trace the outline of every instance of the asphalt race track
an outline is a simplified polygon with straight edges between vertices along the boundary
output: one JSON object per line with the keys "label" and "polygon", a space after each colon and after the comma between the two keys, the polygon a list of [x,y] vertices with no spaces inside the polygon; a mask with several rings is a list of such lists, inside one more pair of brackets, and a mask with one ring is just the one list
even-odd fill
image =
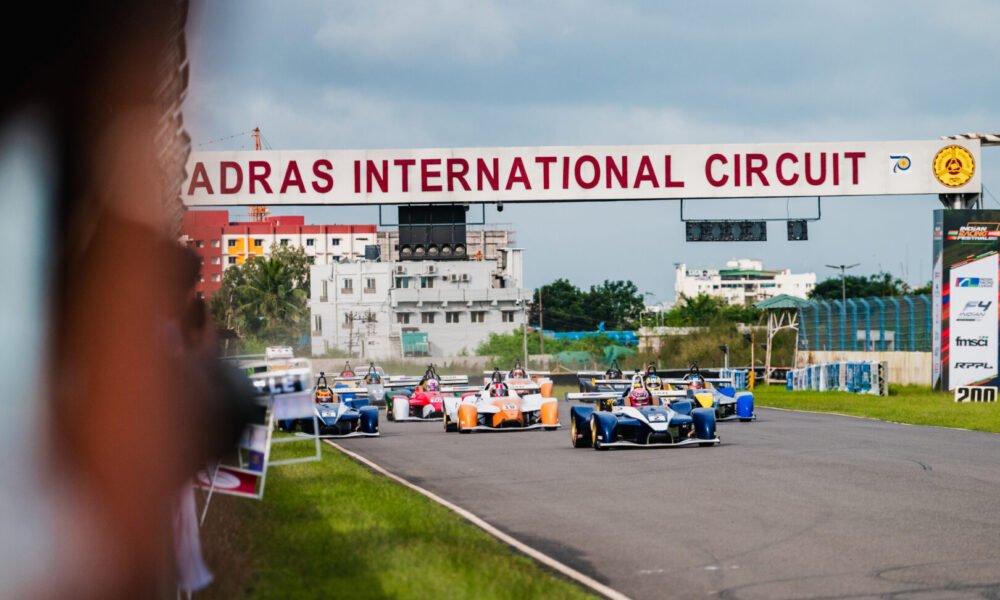
{"label": "asphalt race track", "polygon": [[567,403],[561,402],[561,430],[502,433],[444,434],[441,423],[389,423],[381,413],[382,438],[340,440],[340,444],[476,514],[515,537],[634,598],[696,597],[743,598],[1000,598],[1000,435],[894,424],[845,417],[760,409],[757,423],[720,423],[721,447],[600,451],[570,448]]}

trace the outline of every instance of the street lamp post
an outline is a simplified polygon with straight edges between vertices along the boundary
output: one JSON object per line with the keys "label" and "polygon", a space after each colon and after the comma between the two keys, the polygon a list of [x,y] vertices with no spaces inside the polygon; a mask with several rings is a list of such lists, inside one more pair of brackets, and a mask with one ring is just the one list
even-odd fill
{"label": "street lamp post", "polygon": [[[843,333],[846,320],[846,277],[845,272],[847,269],[859,266],[859,263],[848,265],[843,264],[835,265],[825,265],[829,268],[841,270],[842,291],[841,324],[841,349],[843,349],[846,342],[845,341]],[[855,336],[854,331],[850,335]]]}
{"label": "street lamp post", "polygon": [[856,264],[846,265],[842,264],[838,265],[825,265],[829,268],[841,270],[842,290],[842,309],[846,311],[846,286],[845,273],[846,269],[852,268],[857,266],[861,263],[854,263]]}

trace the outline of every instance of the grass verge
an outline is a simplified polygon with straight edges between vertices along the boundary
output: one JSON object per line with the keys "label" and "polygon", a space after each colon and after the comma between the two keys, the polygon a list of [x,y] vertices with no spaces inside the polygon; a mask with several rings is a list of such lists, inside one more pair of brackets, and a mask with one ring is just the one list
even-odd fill
{"label": "grass verge", "polygon": [[[326,445],[320,462],[275,467],[269,470],[265,498],[261,502],[222,496],[214,497],[202,535],[206,559],[216,576],[216,582],[197,598],[525,598],[594,598],[573,583],[556,576],[434,502],[367,469]],[[276,459],[287,445],[274,447]]]}
{"label": "grass verge", "polygon": [[890,386],[890,396],[884,397],[854,394],[845,392],[787,391],[783,386],[761,386],[754,389],[755,403],[759,406],[836,413],[873,418],[902,423],[960,428],[990,432],[1000,433],[1000,407],[995,404],[965,403],[955,403],[951,393],[933,391],[926,387],[916,386]]}

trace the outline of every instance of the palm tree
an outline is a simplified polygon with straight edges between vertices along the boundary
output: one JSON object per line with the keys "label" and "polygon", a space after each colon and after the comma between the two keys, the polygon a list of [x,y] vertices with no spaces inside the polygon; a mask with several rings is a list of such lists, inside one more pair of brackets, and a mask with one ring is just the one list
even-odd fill
{"label": "palm tree", "polygon": [[283,261],[274,257],[259,259],[242,267],[245,272],[243,280],[238,286],[234,295],[234,312],[241,324],[242,331],[262,339],[288,342],[290,338],[297,338],[305,329],[308,320],[307,291],[295,285],[293,273]]}

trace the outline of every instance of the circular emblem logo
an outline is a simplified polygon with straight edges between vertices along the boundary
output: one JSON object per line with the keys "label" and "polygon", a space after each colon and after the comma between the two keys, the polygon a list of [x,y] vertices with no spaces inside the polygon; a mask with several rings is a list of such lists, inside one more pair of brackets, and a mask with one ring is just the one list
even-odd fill
{"label": "circular emblem logo", "polygon": [[975,163],[972,155],[966,148],[956,145],[951,145],[943,148],[937,153],[933,161],[933,168],[936,178],[944,185],[950,187],[961,187],[970,181],[975,171]]}

